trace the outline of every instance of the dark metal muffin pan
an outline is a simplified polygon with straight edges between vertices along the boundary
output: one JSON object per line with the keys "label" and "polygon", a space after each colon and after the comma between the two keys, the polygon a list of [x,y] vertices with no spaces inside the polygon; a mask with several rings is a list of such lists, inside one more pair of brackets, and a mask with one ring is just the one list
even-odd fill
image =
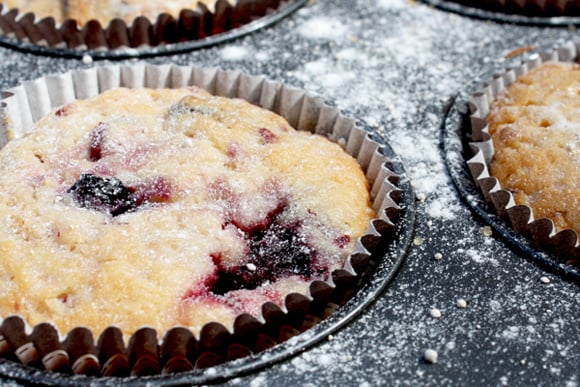
{"label": "dark metal muffin pan", "polygon": [[[198,64],[264,75],[317,93],[336,102],[347,114],[364,119],[389,142],[406,167],[418,196],[415,213],[414,239],[423,244],[412,243],[397,274],[384,291],[330,337],[304,347],[287,345],[308,338],[304,335],[251,359],[232,362],[233,373],[222,367],[210,369],[207,384],[276,386],[285,385],[472,385],[578,385],[578,311],[580,307],[579,286],[554,272],[545,270],[495,232],[491,237],[480,234],[480,228],[489,224],[468,205],[451,178],[441,148],[445,115],[443,105],[478,77],[504,65],[503,56],[518,47],[554,45],[578,36],[573,29],[497,22],[444,11],[419,1],[314,0],[287,18],[252,35],[204,49],[150,59],[154,63]],[[1,82],[5,90],[25,80],[55,72],[89,67],[79,60],[37,55],[0,47]],[[20,386],[31,385],[31,370],[12,365],[8,372],[0,374],[0,384]],[[337,27],[332,32],[307,30],[318,20]],[[243,48],[246,56],[224,59],[222,49]],[[427,348],[438,351],[438,363],[430,364],[422,358]],[[184,385],[203,378],[202,372],[178,379]],[[321,333],[342,315],[337,314],[311,333]],[[60,383],[45,374],[37,377],[37,383]],[[429,312],[433,307],[442,310],[442,318],[433,320]],[[456,307],[458,297],[467,300],[467,308]],[[271,353],[277,358],[269,363],[265,357]],[[454,134],[445,141],[461,141]],[[7,370],[6,362],[0,363],[0,370]],[[439,261],[433,257],[436,253],[443,255]],[[432,190],[433,178],[439,183]],[[127,382],[139,384],[134,378]],[[456,152],[461,157],[461,145]]]}

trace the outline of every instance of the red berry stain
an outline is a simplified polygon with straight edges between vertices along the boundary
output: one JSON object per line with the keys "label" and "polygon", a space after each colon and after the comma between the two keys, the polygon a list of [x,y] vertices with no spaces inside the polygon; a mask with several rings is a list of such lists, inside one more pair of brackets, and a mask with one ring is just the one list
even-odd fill
{"label": "red berry stain", "polygon": [[209,191],[213,199],[218,201],[235,202],[236,200],[236,196],[234,192],[230,186],[229,186],[225,180],[218,178],[209,184]]}
{"label": "red berry stain", "polygon": [[350,242],[351,241],[351,237],[348,235],[342,235],[338,237],[335,240],[336,245],[341,248],[345,248]]}
{"label": "red berry stain", "polygon": [[268,129],[266,128],[260,128],[259,131],[260,136],[261,136],[264,143],[267,144],[275,143],[278,140],[278,136]]}
{"label": "red berry stain", "polygon": [[198,298],[203,296],[207,296],[212,285],[214,283],[217,281],[217,271],[212,273],[211,273],[205,277],[202,281],[196,282],[194,286],[190,287],[182,296],[182,300],[185,300],[194,298]]}
{"label": "red berry stain", "polygon": [[70,109],[70,105],[64,105],[55,111],[55,115],[59,117],[63,117],[67,115],[68,115]]}
{"label": "red berry stain", "polygon": [[265,229],[269,226],[273,218],[279,215],[286,207],[288,203],[287,200],[281,200],[276,207],[270,210],[264,218],[252,221],[251,223],[245,223],[243,220],[235,218],[235,212],[233,211],[228,214],[229,220],[224,224],[222,228],[226,228],[230,224],[232,225],[242,232],[246,234],[251,234],[256,231],[260,230]]}
{"label": "red berry stain", "polygon": [[159,176],[148,180],[134,187],[129,188],[135,198],[137,206],[139,206],[145,203],[159,203],[168,202],[171,198],[174,188],[171,182],[167,177]]}
{"label": "red berry stain", "polygon": [[101,159],[102,157],[104,141],[105,141],[105,133],[108,125],[100,121],[92,130],[90,134],[89,147],[88,154],[89,160],[95,162]]}
{"label": "red berry stain", "polygon": [[242,151],[240,144],[235,142],[233,142],[229,144],[229,145],[226,153],[229,158],[235,158],[239,157]]}

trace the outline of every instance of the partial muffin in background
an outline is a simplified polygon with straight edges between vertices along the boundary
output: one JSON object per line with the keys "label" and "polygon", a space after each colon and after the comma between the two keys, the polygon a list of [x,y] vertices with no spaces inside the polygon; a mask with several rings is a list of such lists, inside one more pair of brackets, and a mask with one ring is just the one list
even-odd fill
{"label": "partial muffin in background", "polygon": [[491,164],[491,174],[498,178],[502,187],[512,192],[517,204],[530,206],[533,210],[536,218],[547,217],[555,223],[557,231],[573,229],[580,234],[580,182],[578,174],[580,170],[580,65],[572,63],[547,62],[519,78],[502,92],[492,101],[487,119],[495,150],[494,158]]}
{"label": "partial muffin in background", "polygon": [[477,187],[499,217],[509,221],[505,228],[500,221],[491,223],[519,249],[531,249],[534,259],[559,271],[576,275],[574,267],[580,267],[580,222],[577,177],[580,164],[580,98],[580,67],[578,63],[579,45],[571,41],[548,51],[528,53],[528,48],[513,50],[525,53],[523,59],[491,77],[472,93],[469,103],[469,132],[471,156],[467,161],[468,168]]}
{"label": "partial muffin in background", "polygon": [[[75,20],[82,26],[90,20],[97,20],[104,26],[108,25],[112,20],[117,18],[122,20],[129,25],[140,15],[154,21],[161,13],[166,13],[177,19],[181,11],[187,9],[194,10],[201,4],[213,10],[217,0],[171,0],[167,1],[155,0],[79,0],[58,1],[50,0],[5,0],[1,3],[12,9],[17,9],[22,13],[33,13],[39,18],[53,17],[58,24],[69,18]],[[235,0],[229,1],[235,4]]]}
{"label": "partial muffin in background", "polygon": [[[217,0],[149,2],[133,0],[127,1],[116,0],[111,2],[78,0],[50,2],[46,1],[9,0],[0,4],[0,35],[17,48],[22,45],[28,49],[39,47],[52,47],[56,55],[63,50],[82,51],[93,51],[93,55],[106,56],[108,50],[125,51],[118,55],[137,56],[150,48],[188,42],[196,42],[237,29],[259,19],[264,20],[261,24],[248,27],[248,31],[240,31],[241,34],[263,27],[298,8],[306,0]],[[222,35],[223,39],[234,39],[235,33],[227,36]],[[149,50],[148,54],[155,54],[159,51]],[[271,20],[265,18],[272,15]]]}

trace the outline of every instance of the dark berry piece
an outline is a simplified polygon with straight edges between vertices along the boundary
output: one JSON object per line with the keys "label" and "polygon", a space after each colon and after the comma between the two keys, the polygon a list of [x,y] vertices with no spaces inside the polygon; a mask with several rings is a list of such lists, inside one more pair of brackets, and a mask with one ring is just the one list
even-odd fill
{"label": "dark berry piece", "polygon": [[248,282],[250,281],[243,281],[242,277],[243,273],[243,268],[238,267],[230,271],[219,271],[217,276],[217,280],[212,287],[211,290],[212,293],[218,295],[223,295],[231,291],[243,289],[254,289],[260,285]]}
{"label": "dark berry piece", "polygon": [[341,248],[345,248],[350,242],[351,241],[351,237],[348,235],[342,235],[338,237],[335,240],[336,245]]}
{"label": "dark berry piece", "polygon": [[105,139],[105,132],[107,128],[106,124],[100,121],[95,128],[93,128],[90,134],[89,147],[89,157],[88,155],[90,161],[99,161],[102,157],[103,147]]}
{"label": "dark berry piece", "polygon": [[55,115],[59,117],[63,117],[67,115],[68,115],[70,109],[70,105],[64,105],[55,111]]}
{"label": "dark berry piece", "polygon": [[313,253],[307,242],[306,238],[301,229],[301,225],[298,221],[290,224],[282,224],[276,220],[263,230],[256,230],[249,235],[249,242],[251,261],[258,269],[252,273],[259,273],[261,268],[265,268],[269,272],[278,277],[294,275],[301,275],[307,277],[311,276],[310,263]]}
{"label": "dark berry piece", "polygon": [[247,264],[231,268],[223,268],[218,263],[218,271],[217,280],[211,289],[214,294],[222,295],[230,291],[242,289],[254,289],[270,281],[276,281],[277,279],[297,275],[309,278],[314,274],[311,268],[311,261],[316,254],[308,244],[306,238],[303,233],[299,222],[284,224],[276,217],[268,222],[265,226],[250,232],[245,231],[249,250],[249,259]]}
{"label": "dark berry piece", "polygon": [[82,174],[77,182],[66,191],[71,194],[76,204],[83,208],[92,209],[99,211],[108,213],[113,216],[119,215],[136,208],[136,202],[128,188],[124,186],[122,182],[115,178],[105,178],[90,174]]}

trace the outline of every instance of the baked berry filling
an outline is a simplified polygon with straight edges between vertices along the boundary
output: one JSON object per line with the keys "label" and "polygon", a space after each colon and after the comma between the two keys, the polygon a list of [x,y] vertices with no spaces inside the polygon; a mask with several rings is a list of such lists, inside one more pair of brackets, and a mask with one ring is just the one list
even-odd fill
{"label": "baked berry filling", "polygon": [[131,192],[121,181],[115,178],[106,178],[90,174],[82,174],[79,179],[66,191],[71,194],[74,201],[80,207],[108,213],[113,216],[116,216],[135,209],[137,206],[136,201]]}
{"label": "baked berry filling", "polygon": [[278,136],[268,129],[266,128],[259,128],[259,133],[262,139],[262,140],[265,144],[269,144],[277,142],[278,138]]}
{"label": "baked berry filling", "polygon": [[56,109],[55,115],[59,117],[63,117],[67,115],[68,115],[70,108],[71,105],[69,104],[70,105],[65,105],[60,108],[57,111]]}
{"label": "baked berry filling", "polygon": [[99,161],[102,157],[104,141],[105,141],[105,131],[108,126],[104,123],[100,122],[90,133],[89,148],[89,161]]}
{"label": "baked berry filling", "polygon": [[174,188],[170,180],[162,176],[157,176],[132,186],[126,186],[119,179],[112,177],[102,177],[94,173],[109,175],[115,174],[109,168],[107,164],[96,163],[104,157],[106,143],[109,126],[106,122],[99,122],[90,132],[88,144],[87,156],[90,161],[95,162],[93,173],[83,173],[80,177],[67,191],[79,207],[107,213],[114,217],[124,213],[134,211],[140,207],[149,203],[158,203],[170,201]]}
{"label": "baked berry filling", "polygon": [[219,254],[212,257],[218,269],[216,281],[211,288],[211,292],[218,295],[222,295],[228,292],[243,289],[255,289],[269,282],[274,282],[278,279],[297,275],[308,279],[317,274],[321,274],[325,271],[312,266],[313,260],[317,253],[308,243],[307,238],[302,229],[302,224],[299,220],[291,223],[283,223],[280,218],[281,212],[260,223],[260,226],[247,230],[239,228],[232,223],[244,236],[248,247],[247,258],[244,264],[232,267],[223,267]]}
{"label": "baked berry filling", "polygon": [[79,179],[66,191],[72,195],[72,197],[75,203],[82,208],[91,209],[110,214],[113,217],[124,213],[133,211],[149,203],[158,203],[170,201],[173,189],[169,179],[162,177],[157,177],[134,187],[127,187],[120,180],[113,177],[102,177],[87,173],[81,175]]}
{"label": "baked berry filling", "polygon": [[169,201],[171,199],[171,195],[174,190],[171,181],[167,178],[162,176],[158,176],[132,187],[128,187],[135,199],[137,207],[147,203],[160,203]]}

